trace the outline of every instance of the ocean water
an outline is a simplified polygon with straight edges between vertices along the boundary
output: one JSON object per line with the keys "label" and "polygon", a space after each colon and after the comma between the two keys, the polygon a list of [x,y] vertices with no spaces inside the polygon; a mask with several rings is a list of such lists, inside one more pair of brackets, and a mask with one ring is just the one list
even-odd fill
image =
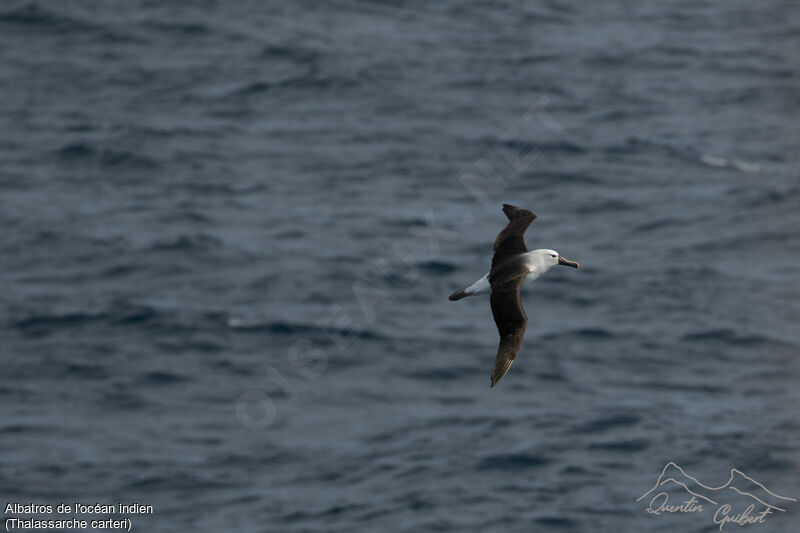
{"label": "ocean water", "polygon": [[[800,8],[788,2],[701,1],[660,3],[544,1],[332,2],[5,2],[0,7],[0,376],[0,503],[152,504],[153,514],[128,516],[137,531],[354,532],[717,531],[712,512],[649,514],[638,497],[651,488],[670,460],[707,485],[723,485],[734,467],[777,494],[800,499],[800,333],[800,166]],[[524,347],[508,375],[492,390],[488,384],[498,338],[486,298],[446,299],[488,271],[493,239],[504,224],[503,201],[533,210],[539,217],[526,233],[529,248],[554,248],[583,267],[554,270],[526,289],[522,298],[530,320]],[[761,523],[723,530],[797,532],[800,503],[791,503]]]}

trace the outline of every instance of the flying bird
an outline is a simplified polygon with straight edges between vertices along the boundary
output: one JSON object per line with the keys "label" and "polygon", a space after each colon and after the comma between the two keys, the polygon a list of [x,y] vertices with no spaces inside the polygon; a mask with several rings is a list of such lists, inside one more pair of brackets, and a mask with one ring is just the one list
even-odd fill
{"label": "flying bird", "polygon": [[508,371],[522,345],[527,323],[527,316],[521,303],[520,292],[522,285],[530,283],[554,266],[562,265],[579,268],[579,263],[565,259],[558,252],[548,249],[539,249],[528,251],[524,242],[524,234],[529,225],[536,219],[536,215],[528,210],[507,204],[503,204],[503,211],[509,219],[508,223],[498,235],[493,246],[494,251],[490,271],[473,284],[450,295],[449,300],[454,301],[470,296],[490,292],[490,304],[500,338],[499,346],[491,375],[491,387],[495,386]]}

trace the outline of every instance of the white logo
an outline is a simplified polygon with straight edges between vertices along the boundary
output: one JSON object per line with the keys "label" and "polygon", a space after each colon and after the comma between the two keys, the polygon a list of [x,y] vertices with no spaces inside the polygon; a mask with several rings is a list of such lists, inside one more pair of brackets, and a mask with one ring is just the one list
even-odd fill
{"label": "white logo", "polygon": [[[742,526],[764,523],[768,516],[776,512],[785,512],[790,504],[799,500],[776,494],[738,469],[732,469],[728,480],[722,485],[715,487],[706,485],[689,475],[673,461],[665,465],[654,486],[635,501],[646,501],[648,505],[644,508],[649,514],[660,515],[666,513],[702,513],[706,508],[713,512],[713,521],[722,530],[727,523]],[[670,501],[670,496],[675,497],[675,489],[685,498],[678,502]]]}

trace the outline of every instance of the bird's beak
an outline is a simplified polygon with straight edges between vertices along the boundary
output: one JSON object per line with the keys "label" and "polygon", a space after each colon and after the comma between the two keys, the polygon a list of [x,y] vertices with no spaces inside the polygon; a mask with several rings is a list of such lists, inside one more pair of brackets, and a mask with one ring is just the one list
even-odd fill
{"label": "bird's beak", "polygon": [[576,268],[580,268],[580,266],[578,262],[568,260],[560,256],[559,255],[558,264],[563,265],[564,265]]}

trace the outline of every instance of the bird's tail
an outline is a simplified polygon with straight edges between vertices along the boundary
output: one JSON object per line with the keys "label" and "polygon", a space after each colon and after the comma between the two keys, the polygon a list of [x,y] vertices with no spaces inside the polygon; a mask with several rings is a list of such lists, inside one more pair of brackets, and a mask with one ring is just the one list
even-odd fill
{"label": "bird's tail", "polygon": [[464,290],[460,290],[453,293],[449,296],[449,300],[452,301],[456,301],[461,299],[469,295],[469,293]]}
{"label": "bird's tail", "polygon": [[454,301],[459,300],[468,296],[491,292],[490,282],[488,281],[489,273],[488,273],[474,283],[461,290],[455,292],[449,296],[449,300]]}

